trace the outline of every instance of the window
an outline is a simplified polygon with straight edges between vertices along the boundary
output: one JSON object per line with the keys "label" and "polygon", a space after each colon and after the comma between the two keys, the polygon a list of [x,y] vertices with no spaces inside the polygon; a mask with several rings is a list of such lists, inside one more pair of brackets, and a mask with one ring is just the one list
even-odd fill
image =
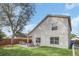
{"label": "window", "polygon": [[57,30],[57,26],[53,26],[52,29],[53,30]]}
{"label": "window", "polygon": [[41,39],[40,38],[36,38],[36,43],[40,43],[41,41]]}
{"label": "window", "polygon": [[55,44],[59,44],[59,37],[55,37]]}
{"label": "window", "polygon": [[51,37],[50,40],[50,44],[54,44],[54,37]]}
{"label": "window", "polygon": [[59,37],[50,37],[50,44],[59,44]]}
{"label": "window", "polygon": [[57,30],[57,24],[52,24],[52,30]]}

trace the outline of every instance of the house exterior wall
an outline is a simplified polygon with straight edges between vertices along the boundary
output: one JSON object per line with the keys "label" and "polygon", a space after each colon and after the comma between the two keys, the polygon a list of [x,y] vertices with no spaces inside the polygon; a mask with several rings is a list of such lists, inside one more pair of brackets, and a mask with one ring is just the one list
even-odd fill
{"label": "house exterior wall", "polygon": [[[30,36],[32,36],[32,38],[34,45],[38,44],[36,42],[36,38],[39,38],[37,37],[41,38],[41,41],[40,46],[48,46],[55,47],[64,48],[68,48],[69,46],[69,36],[70,30],[68,22],[68,18],[58,17],[48,17],[45,21],[40,24],[34,31],[30,33]],[[59,37],[59,44],[50,44],[50,37]],[[59,29],[55,30],[50,29],[52,28],[52,24],[54,24],[58,26],[58,28]]]}

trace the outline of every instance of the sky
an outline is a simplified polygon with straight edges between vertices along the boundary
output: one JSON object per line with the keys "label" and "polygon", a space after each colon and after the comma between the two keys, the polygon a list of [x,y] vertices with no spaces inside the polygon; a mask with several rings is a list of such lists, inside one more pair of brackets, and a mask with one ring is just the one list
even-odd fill
{"label": "sky", "polygon": [[[35,8],[36,12],[35,15],[31,18],[30,25],[29,23],[26,27],[25,25],[25,30],[24,28],[23,33],[25,33],[30,32],[42,19],[43,21],[43,18],[47,15],[66,15],[71,17],[72,33],[73,33],[77,35],[78,37],[79,35],[79,26],[78,28],[79,24],[79,4],[75,3],[70,3],[72,4],[66,3],[37,3],[36,5],[35,3]],[[2,30],[5,31],[8,35],[8,36],[12,34],[10,33],[9,33],[5,30],[7,29]]]}

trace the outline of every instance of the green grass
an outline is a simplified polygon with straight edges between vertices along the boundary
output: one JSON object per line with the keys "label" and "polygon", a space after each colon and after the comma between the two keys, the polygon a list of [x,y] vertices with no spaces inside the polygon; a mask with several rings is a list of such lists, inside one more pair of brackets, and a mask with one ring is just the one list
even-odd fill
{"label": "green grass", "polygon": [[71,56],[72,54],[72,53],[71,49],[64,49],[51,47],[46,47],[32,48],[26,48],[15,45],[12,47],[7,47],[9,48],[5,47],[0,47],[0,56]]}

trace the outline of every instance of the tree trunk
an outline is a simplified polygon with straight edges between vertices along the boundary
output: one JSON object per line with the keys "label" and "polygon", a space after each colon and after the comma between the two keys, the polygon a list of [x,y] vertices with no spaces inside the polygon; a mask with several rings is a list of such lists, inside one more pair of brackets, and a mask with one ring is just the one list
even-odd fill
{"label": "tree trunk", "polygon": [[11,39],[11,47],[13,45],[14,37],[14,32]]}

